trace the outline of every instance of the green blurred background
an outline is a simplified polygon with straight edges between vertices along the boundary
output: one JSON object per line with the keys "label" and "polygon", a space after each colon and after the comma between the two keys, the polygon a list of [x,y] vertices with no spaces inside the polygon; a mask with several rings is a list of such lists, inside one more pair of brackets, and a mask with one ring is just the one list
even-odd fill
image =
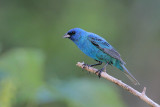
{"label": "green blurred background", "polygon": [[137,89],[137,90],[142,91],[143,87],[147,87],[147,95],[159,104],[160,102],[160,76],[159,69],[160,65],[160,0],[155,0],[93,0],[1,0],[0,3],[0,107],[149,107],[147,104],[116,85],[104,79],[98,79],[98,77],[93,74],[89,74],[86,72],[82,72],[82,69],[75,66],[78,61],[84,61],[90,64],[96,63],[92,59],[83,54],[70,40],[61,38],[69,29],[78,27],[97,34],[103,37],[118,50],[124,60],[127,64],[126,66],[139,81],[141,85],[139,86],[135,86],[117,69],[113,67],[108,67],[107,69],[109,74],[112,75]]}

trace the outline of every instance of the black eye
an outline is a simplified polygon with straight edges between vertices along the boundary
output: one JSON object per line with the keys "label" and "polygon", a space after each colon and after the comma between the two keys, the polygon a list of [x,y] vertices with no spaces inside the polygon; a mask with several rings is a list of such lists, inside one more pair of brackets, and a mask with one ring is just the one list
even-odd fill
{"label": "black eye", "polygon": [[68,36],[69,34],[70,36],[75,34],[75,31],[70,31],[72,32],[68,32]]}

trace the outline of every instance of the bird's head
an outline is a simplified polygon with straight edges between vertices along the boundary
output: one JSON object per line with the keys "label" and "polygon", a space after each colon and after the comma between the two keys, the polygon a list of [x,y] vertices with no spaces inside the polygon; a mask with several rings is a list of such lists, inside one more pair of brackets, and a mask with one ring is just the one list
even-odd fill
{"label": "bird's head", "polygon": [[77,28],[75,28],[70,30],[62,37],[67,38],[68,38],[72,40],[73,41],[78,41],[83,35],[86,31],[82,30],[84,29]]}

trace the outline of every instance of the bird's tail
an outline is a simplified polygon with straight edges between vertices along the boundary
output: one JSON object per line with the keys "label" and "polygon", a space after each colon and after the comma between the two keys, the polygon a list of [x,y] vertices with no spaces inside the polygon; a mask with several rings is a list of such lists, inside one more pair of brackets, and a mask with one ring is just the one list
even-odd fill
{"label": "bird's tail", "polygon": [[123,64],[120,65],[123,67],[124,73],[133,83],[135,85],[140,85],[140,84],[133,76],[127,69]]}

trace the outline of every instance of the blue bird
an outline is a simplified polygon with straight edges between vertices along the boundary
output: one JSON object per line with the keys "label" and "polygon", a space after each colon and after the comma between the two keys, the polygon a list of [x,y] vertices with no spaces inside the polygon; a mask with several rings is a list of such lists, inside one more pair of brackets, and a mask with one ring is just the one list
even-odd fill
{"label": "blue bird", "polygon": [[105,63],[105,66],[101,69],[97,71],[99,77],[101,76],[101,72],[105,69],[107,65],[112,65],[116,67],[122,71],[135,85],[139,85],[139,83],[132,75],[127,69],[124,65],[125,65],[125,63],[121,58],[120,54],[103,38],[94,33],[88,32],[80,28],[76,28],[69,30],[64,36],[64,38],[68,38],[74,42],[82,52],[86,54],[88,56],[92,58],[98,62],[97,64],[89,65],[87,66],[93,66],[102,65],[100,64]]}

